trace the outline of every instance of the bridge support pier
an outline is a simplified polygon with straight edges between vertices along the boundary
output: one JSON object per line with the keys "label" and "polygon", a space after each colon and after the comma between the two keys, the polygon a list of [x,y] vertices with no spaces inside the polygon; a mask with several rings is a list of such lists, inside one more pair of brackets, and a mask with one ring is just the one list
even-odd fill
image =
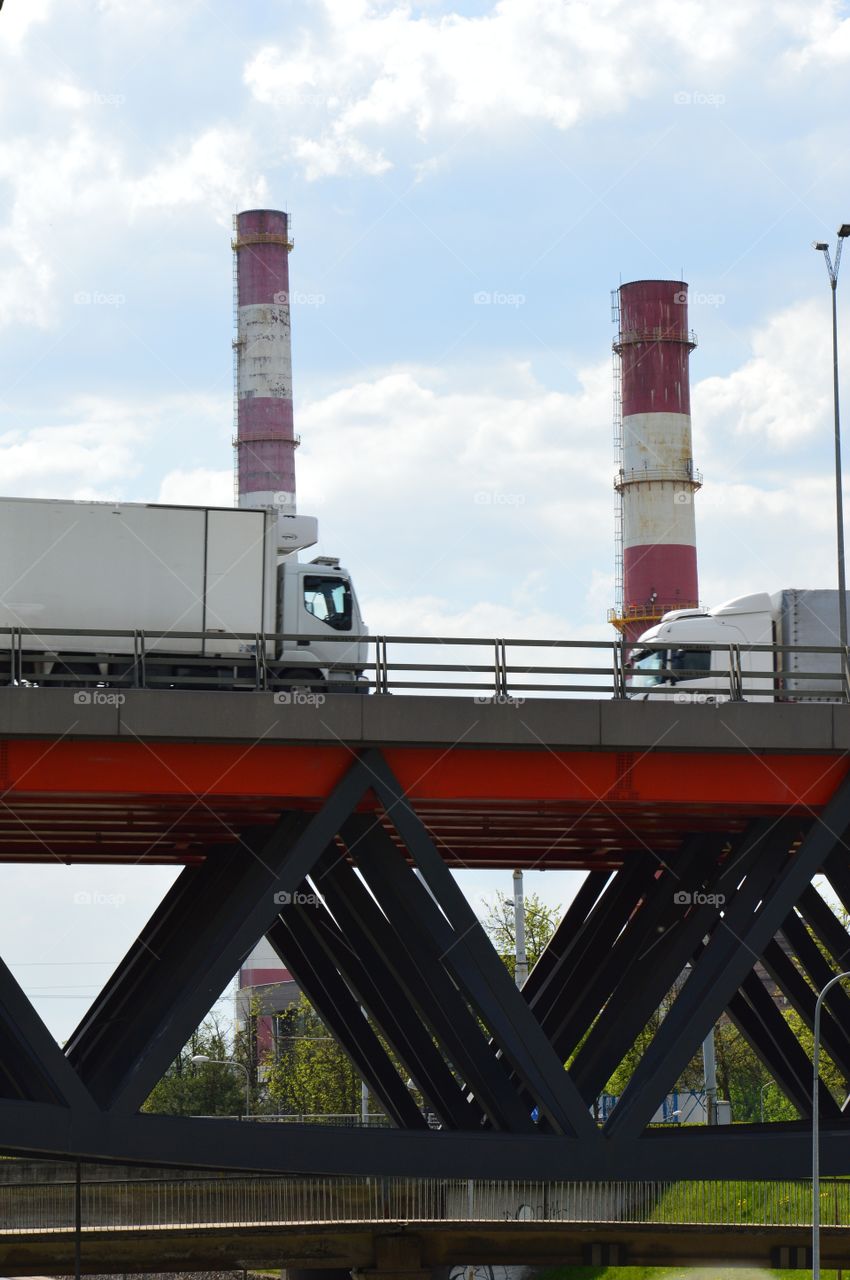
{"label": "bridge support pier", "polygon": [[422,1265],[422,1241],[418,1236],[406,1234],[395,1233],[384,1235],[376,1235],[374,1239],[374,1267],[352,1269],[352,1280],[431,1280],[432,1269]]}

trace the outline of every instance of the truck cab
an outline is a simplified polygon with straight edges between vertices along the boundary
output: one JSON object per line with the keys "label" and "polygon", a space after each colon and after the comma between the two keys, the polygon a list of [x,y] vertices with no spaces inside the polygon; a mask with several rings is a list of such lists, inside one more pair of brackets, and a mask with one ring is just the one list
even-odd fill
{"label": "truck cab", "polygon": [[335,557],[319,556],[308,562],[301,562],[293,557],[284,558],[278,565],[278,632],[293,638],[281,640],[275,657],[281,674],[334,684],[358,683],[358,671],[339,670],[340,665],[355,664],[360,670],[367,661],[367,643],[361,638],[367,634],[350,574]]}
{"label": "truck cab", "polygon": [[712,609],[679,610],[665,614],[659,623],[642,634],[630,656],[630,696],[635,698],[716,703],[730,700],[732,693],[730,674],[733,658],[739,667],[743,697],[774,698],[775,688],[771,654],[763,651],[752,651],[751,645],[771,645],[774,640],[774,613],[771,598],[766,592],[730,600]]}

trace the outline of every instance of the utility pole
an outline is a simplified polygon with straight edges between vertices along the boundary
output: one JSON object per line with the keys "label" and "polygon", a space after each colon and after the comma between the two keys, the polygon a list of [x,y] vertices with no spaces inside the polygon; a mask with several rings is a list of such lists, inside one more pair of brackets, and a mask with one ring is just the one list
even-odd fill
{"label": "utility pole", "polygon": [[515,928],[515,979],[517,987],[522,988],[528,976],[528,970],[525,929],[525,914],[523,880],[523,872],[517,868],[513,873],[513,885]]}
{"label": "utility pole", "polygon": [[712,1025],[711,1030],[702,1045],[703,1055],[706,1104],[706,1124],[711,1125],[717,1125],[717,1084],[715,1046],[715,1029]]}

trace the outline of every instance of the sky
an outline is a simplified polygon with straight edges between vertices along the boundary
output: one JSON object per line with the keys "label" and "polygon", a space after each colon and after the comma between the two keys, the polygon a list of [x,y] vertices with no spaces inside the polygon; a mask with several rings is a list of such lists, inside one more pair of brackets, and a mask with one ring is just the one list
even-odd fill
{"label": "sky", "polygon": [[[296,244],[290,260],[299,510],[320,517],[320,553],[338,555],[352,572],[369,629],[383,633],[606,639],[613,596],[612,289],[631,278],[685,278],[699,344],[691,359],[695,463],[706,479],[696,503],[701,598],[708,604],[751,591],[833,585],[835,557],[829,287],[823,264],[809,246],[849,218],[847,128],[850,10],[836,0],[642,0],[422,0],[258,0],[240,7],[197,0],[6,0],[0,18],[0,485],[3,495],[229,504],[232,500],[232,214],[246,207],[287,208]],[[0,872],[4,954],[56,1034],[64,1038],[169,884],[172,872],[4,867]],[[554,871],[528,880],[550,903],[568,900],[575,879]],[[510,886],[508,876],[463,877],[471,897]],[[839,287],[839,323],[850,336],[846,304]]]}

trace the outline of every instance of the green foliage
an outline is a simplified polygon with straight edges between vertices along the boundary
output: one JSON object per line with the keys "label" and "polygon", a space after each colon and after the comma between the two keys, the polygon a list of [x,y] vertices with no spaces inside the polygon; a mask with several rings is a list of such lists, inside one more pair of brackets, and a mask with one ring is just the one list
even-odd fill
{"label": "green foliage", "polygon": [[[484,899],[486,913],[481,921],[512,977],[515,973],[516,934],[513,896],[498,891],[494,900]],[[525,897],[525,920],[526,948],[529,970],[534,966],[554,933],[563,913],[562,908],[545,906],[537,894],[533,893]]]}
{"label": "green foliage", "polygon": [[246,1102],[245,1075],[239,1068],[213,1064],[195,1065],[190,1061],[194,1055],[203,1054],[215,1059],[235,1059],[250,1067],[246,1051],[250,1036],[237,1036],[235,1046],[231,1046],[224,1030],[216,1018],[210,1016],[198,1029],[143,1104],[142,1110],[151,1113],[187,1116],[194,1115],[238,1115],[244,1113]]}
{"label": "green foliage", "polygon": [[278,1112],[288,1114],[344,1114],[359,1113],[361,1105],[361,1080],[346,1054],[328,1032],[303,993],[277,1020],[277,1039],[281,1053],[277,1062],[269,1065],[266,1081],[267,1091]]}

